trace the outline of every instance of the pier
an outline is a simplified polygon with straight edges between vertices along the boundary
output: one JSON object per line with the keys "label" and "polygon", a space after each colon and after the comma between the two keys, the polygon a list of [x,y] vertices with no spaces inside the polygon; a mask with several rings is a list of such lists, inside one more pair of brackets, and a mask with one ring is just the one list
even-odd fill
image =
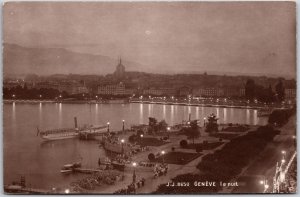
{"label": "pier", "polygon": [[12,193],[29,194],[53,194],[56,192],[49,190],[33,188],[24,187],[17,185],[7,185],[5,186],[4,187],[4,191],[7,193]]}
{"label": "pier", "polygon": [[100,172],[104,171],[99,169],[84,168],[83,168],[74,168],[73,171],[76,172],[88,174],[99,172]]}

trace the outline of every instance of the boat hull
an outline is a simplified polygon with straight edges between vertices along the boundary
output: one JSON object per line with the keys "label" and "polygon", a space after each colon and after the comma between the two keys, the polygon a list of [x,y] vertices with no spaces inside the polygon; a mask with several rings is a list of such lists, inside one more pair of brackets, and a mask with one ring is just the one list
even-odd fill
{"label": "boat hull", "polygon": [[47,141],[60,140],[75,138],[79,136],[79,134],[78,133],[75,133],[71,134],[67,134],[51,135],[42,135],[41,137],[42,139]]}

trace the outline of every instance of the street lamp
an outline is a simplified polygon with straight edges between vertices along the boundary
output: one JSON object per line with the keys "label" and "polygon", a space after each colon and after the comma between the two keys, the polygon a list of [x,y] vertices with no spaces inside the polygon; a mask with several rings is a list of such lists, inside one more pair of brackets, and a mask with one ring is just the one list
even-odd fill
{"label": "street lamp", "polygon": [[269,187],[268,182],[266,178],[264,176],[263,180],[260,181],[260,184],[264,186],[264,193]]}
{"label": "street lamp", "polygon": [[110,132],[110,122],[107,122],[107,132]]}
{"label": "street lamp", "polygon": [[122,120],[122,125],[123,123],[122,129],[124,133],[125,130],[125,120]]}
{"label": "street lamp", "polygon": [[121,139],[122,149],[122,155],[124,155],[124,147],[123,147],[125,140],[123,139]]}
{"label": "street lamp", "polygon": [[140,136],[140,144],[142,147],[142,139],[144,136],[142,133]]}
{"label": "street lamp", "polygon": [[263,179],[262,181],[261,179],[260,184],[263,185],[264,183]]}
{"label": "street lamp", "polygon": [[282,150],[281,152],[283,155],[282,163],[285,163],[286,151]]}
{"label": "street lamp", "polygon": [[165,150],[161,151],[162,157],[162,162],[164,165],[164,159],[165,151],[163,151]]}
{"label": "street lamp", "polygon": [[167,129],[169,132],[171,128],[169,127],[167,127]]}
{"label": "street lamp", "polygon": [[135,163],[134,161],[132,165],[133,167],[133,183],[137,182],[136,181],[136,175],[135,168],[137,165],[136,161]]}
{"label": "street lamp", "polygon": [[269,187],[269,185],[267,184],[265,184],[265,189],[268,189]]}

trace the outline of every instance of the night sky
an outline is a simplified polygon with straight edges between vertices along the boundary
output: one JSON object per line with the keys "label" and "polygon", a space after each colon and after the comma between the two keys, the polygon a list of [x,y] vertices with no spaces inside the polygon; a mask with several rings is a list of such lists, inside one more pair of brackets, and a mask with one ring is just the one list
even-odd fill
{"label": "night sky", "polygon": [[291,2],[244,2],[234,3],[224,2],[220,3],[186,2],[127,3],[99,2],[88,3],[52,2],[23,2],[19,3],[6,3],[3,10],[4,18],[4,42],[17,44],[21,46],[50,48],[57,47],[83,53],[99,54],[116,59],[120,56],[124,59],[142,64],[141,70],[146,72],[150,70],[156,69],[158,73],[170,71],[170,73],[211,71],[228,73],[232,72],[241,73],[287,76],[295,76],[296,58],[296,32],[295,3]]}

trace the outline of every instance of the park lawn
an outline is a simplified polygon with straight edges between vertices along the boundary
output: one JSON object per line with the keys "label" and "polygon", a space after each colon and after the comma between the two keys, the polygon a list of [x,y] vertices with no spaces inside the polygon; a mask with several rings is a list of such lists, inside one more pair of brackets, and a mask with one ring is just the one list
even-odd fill
{"label": "park lawn", "polygon": [[154,160],[157,162],[163,162],[163,159],[165,163],[171,164],[184,165],[201,156],[203,154],[199,153],[195,153],[177,152],[169,152],[164,155],[160,155],[159,157]]}
{"label": "park lawn", "polygon": [[162,140],[159,140],[159,139],[152,137],[144,137],[142,138],[140,139],[142,140],[138,140],[137,143],[138,144],[142,146],[161,146],[165,144],[170,143]]}
{"label": "park lawn", "polygon": [[187,145],[186,149],[195,149],[196,147],[200,147],[200,149],[205,150],[209,150],[214,149],[219,146],[223,144],[225,142],[207,142],[209,143],[204,144],[206,143],[199,143],[191,144],[193,143]]}
{"label": "park lawn", "polygon": [[244,132],[250,129],[248,128],[250,127],[240,126],[230,126],[228,127],[227,127],[221,130],[223,132]]}
{"label": "park lawn", "polygon": [[237,134],[225,133],[218,133],[214,134],[211,134],[211,136],[218,138],[220,138],[230,140],[239,136],[241,134]]}

